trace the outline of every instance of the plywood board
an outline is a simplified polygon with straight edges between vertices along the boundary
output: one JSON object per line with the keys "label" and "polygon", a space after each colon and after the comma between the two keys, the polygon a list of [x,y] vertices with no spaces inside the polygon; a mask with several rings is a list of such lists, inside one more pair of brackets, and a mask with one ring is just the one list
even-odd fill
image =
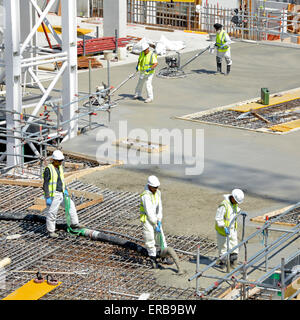
{"label": "plywood board", "polygon": [[254,102],[230,108],[229,110],[234,111],[243,112],[248,112],[252,110],[256,110],[274,105],[281,103],[290,101],[295,100],[300,98],[300,90],[297,90],[297,91],[289,93],[280,94],[276,94],[272,96],[270,96],[269,102],[271,102],[267,105],[264,105],[258,102]]}
{"label": "plywood board", "polygon": [[[260,216],[255,217],[250,219],[250,221],[261,223],[265,223],[267,217],[275,217],[292,208],[295,205],[289,205],[291,206],[284,207],[284,208],[273,211]],[[275,222],[272,222],[272,224],[282,225],[283,226],[296,226],[294,225],[296,224],[284,222],[279,221]]]}
{"label": "plywood board", "polygon": [[30,281],[7,296],[2,300],[37,300],[44,296],[46,294],[51,291],[57,287],[62,283],[60,282],[59,281],[57,285],[49,285],[46,280],[42,283],[35,283],[34,280],[30,280]]}
{"label": "plywood board", "polygon": [[[103,202],[103,195],[101,195],[94,193],[85,191],[70,189],[68,190],[70,195],[74,194],[74,196],[78,197],[82,197],[88,200],[78,205],[76,205],[76,210],[78,211],[86,208],[99,203]],[[36,198],[35,201],[34,205],[28,208],[28,210],[33,210],[43,212],[46,208],[45,199],[43,198]]]}
{"label": "plywood board", "polygon": [[300,127],[300,119],[296,120],[280,124],[270,127],[269,128],[270,130],[283,132],[287,132]]}
{"label": "plywood board", "polygon": [[[285,299],[293,295],[300,287],[300,276],[299,278],[294,280],[290,285],[286,287],[285,293],[284,298],[285,296]],[[294,300],[300,300],[300,293],[293,299]]]}

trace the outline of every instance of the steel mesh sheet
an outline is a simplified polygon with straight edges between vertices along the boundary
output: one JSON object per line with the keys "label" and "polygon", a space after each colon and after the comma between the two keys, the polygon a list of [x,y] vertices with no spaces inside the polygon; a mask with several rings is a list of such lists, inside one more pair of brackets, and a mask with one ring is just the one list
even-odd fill
{"label": "steel mesh sheet", "polygon": [[[149,260],[133,251],[107,243],[99,242],[68,234],[63,231],[58,231],[59,239],[51,239],[47,236],[45,225],[26,221],[0,221],[0,259],[7,257],[12,258],[12,263],[6,267],[6,290],[0,290],[0,298],[4,297],[33,278],[37,270],[48,272],[59,272],[54,276],[63,283],[41,299],[85,300],[102,299],[133,299],[132,297],[124,295],[124,293],[138,296],[145,292],[149,292],[152,299],[194,299],[194,289],[185,290],[173,287],[162,286],[157,283],[150,266]],[[79,211],[78,215],[81,223],[92,229],[105,231],[117,234],[117,237],[131,237],[143,246],[142,231],[139,222],[139,195],[127,192],[119,192],[106,189],[102,190],[94,186],[76,181],[69,185],[69,189],[83,190],[103,195],[105,201]],[[33,204],[35,198],[43,192],[37,188],[2,185],[0,191],[3,200],[13,192],[15,201],[8,201],[2,206],[0,211],[11,212],[25,212],[28,207]],[[195,236],[166,235],[168,244],[174,248],[184,252],[178,252],[180,259],[188,259],[192,253],[196,252],[197,245],[201,246],[201,254],[206,254],[217,247],[211,240]],[[14,240],[5,240],[5,237],[13,234],[20,234],[21,238]],[[59,211],[58,220],[64,219],[64,212]],[[31,271],[31,273],[19,272],[23,270]],[[35,213],[28,209],[27,213]],[[23,197],[28,193],[30,197]]]}

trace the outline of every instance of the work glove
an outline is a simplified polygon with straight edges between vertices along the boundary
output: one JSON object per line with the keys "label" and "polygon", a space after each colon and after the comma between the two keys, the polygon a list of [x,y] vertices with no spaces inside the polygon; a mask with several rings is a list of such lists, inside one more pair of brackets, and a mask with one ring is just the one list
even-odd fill
{"label": "work glove", "polygon": [[136,67],[136,71],[138,71],[138,64]]}
{"label": "work glove", "polygon": [[228,227],[224,227],[225,233],[227,235],[231,234],[230,233],[229,228]]}
{"label": "work glove", "polygon": [[156,232],[161,232],[161,223],[159,220],[155,229]]}
{"label": "work glove", "polygon": [[47,206],[51,206],[52,202],[52,198],[51,197],[47,197],[49,198],[46,198],[46,204]]}
{"label": "work glove", "polygon": [[148,68],[147,70],[146,68],[146,72],[149,72],[153,70],[152,68]]}
{"label": "work glove", "polygon": [[64,194],[66,197],[69,197],[69,193],[68,193],[67,189],[65,189]]}

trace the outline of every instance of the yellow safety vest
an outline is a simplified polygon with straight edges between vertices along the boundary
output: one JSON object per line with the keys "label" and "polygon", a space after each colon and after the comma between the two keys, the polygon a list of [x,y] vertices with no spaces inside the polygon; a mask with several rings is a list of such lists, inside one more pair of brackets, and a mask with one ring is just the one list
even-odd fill
{"label": "yellow safety vest", "polygon": [[[157,56],[153,51],[149,51],[147,55],[142,51],[139,56],[138,63],[138,70],[141,71],[146,74],[152,74],[156,71],[154,69],[148,72],[145,71],[150,68],[151,68],[152,65],[157,62]],[[155,62],[152,61],[155,59]]]}
{"label": "yellow safety vest", "polygon": [[224,46],[224,48],[219,48],[226,43],[225,41],[225,37],[226,33],[223,29],[219,34],[217,32],[216,39],[217,50],[220,52],[226,52],[229,48],[229,46]]}
{"label": "yellow safety vest", "polygon": [[158,189],[154,195],[151,191],[149,193],[147,190],[143,190],[145,191],[140,195],[141,199],[140,206],[140,221],[144,223],[145,223],[147,219],[147,215],[145,211],[144,205],[142,200],[142,196],[144,196],[146,194],[150,194],[153,205],[157,199],[159,199],[159,192],[160,192]]}
{"label": "yellow safety vest", "polygon": [[[50,197],[54,197],[54,192],[55,194],[57,184],[58,176],[57,172],[53,164],[49,164],[47,167],[50,171],[49,191],[49,195]],[[65,189],[64,174],[62,165],[59,166],[60,177],[62,182],[63,191],[63,193]],[[44,172],[43,175],[44,177]]]}
{"label": "yellow safety vest", "polygon": [[[229,201],[225,200],[224,199],[219,207],[224,206],[226,210],[224,217],[224,226],[228,228],[230,224],[230,208],[231,206],[234,211],[237,211],[237,204],[232,205]],[[216,221],[215,224],[215,228],[218,233],[223,236],[227,236],[226,235],[224,228],[225,227],[219,227]],[[235,221],[235,230],[237,227],[237,221]]]}

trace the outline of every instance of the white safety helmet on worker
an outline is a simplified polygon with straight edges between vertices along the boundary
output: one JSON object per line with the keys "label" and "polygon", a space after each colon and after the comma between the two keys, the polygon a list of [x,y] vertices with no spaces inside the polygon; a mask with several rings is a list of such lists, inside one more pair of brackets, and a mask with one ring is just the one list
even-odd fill
{"label": "white safety helmet on worker", "polygon": [[149,44],[147,42],[143,42],[142,45],[142,51],[143,51],[149,48]]}
{"label": "white safety helmet on worker", "polygon": [[244,200],[244,192],[242,190],[238,189],[234,189],[233,191],[232,189],[232,195],[235,200],[238,204],[241,204]]}
{"label": "white safety helmet on worker", "polygon": [[160,186],[160,183],[157,177],[153,175],[152,175],[148,177],[148,185],[152,187],[156,188]]}
{"label": "white safety helmet on worker", "polygon": [[55,150],[52,155],[52,159],[55,160],[60,161],[64,160],[64,156],[62,152],[59,150]]}

